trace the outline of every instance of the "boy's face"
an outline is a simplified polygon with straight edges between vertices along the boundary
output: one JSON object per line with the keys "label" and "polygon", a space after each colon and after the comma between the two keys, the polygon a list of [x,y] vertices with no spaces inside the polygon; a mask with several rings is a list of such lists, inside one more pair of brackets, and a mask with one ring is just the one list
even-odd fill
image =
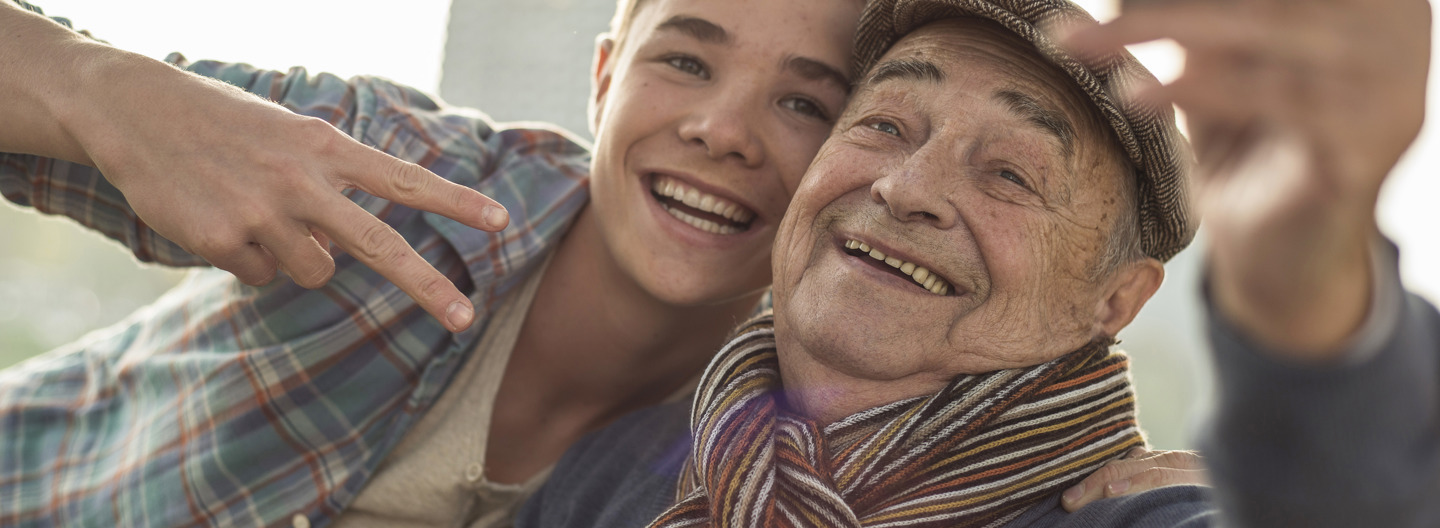
{"label": "boy's face", "polygon": [[770,250],[776,228],[802,175],[843,109],[849,89],[851,43],[862,4],[856,0],[651,0],[639,8],[625,42],[616,48],[603,42],[598,56],[595,93],[596,141],[591,188],[595,218],[615,261],[649,293],[674,305],[712,304],[754,293],[770,283]]}

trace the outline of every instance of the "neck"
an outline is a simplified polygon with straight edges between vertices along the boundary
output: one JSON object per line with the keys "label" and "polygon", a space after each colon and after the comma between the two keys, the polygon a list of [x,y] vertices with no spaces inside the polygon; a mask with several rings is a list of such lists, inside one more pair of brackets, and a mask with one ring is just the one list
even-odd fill
{"label": "neck", "polygon": [[585,209],[560,244],[538,290],[515,351],[543,359],[557,405],[588,408],[599,420],[638,407],[659,402],[698,375],[723,343],[724,337],[737,323],[745,319],[758,301],[759,293],[712,305],[676,307],[653,296],[620,268],[603,241],[591,209]]}

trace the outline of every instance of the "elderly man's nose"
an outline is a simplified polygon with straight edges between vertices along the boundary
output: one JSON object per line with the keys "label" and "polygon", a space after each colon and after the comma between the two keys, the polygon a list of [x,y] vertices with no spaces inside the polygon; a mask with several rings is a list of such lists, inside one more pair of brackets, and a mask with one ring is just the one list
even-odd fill
{"label": "elderly man's nose", "polygon": [[757,120],[742,97],[728,97],[709,104],[697,105],[681,126],[679,131],[682,139],[705,148],[708,156],[714,159],[736,158],[749,167],[757,167],[764,163],[764,146],[759,137]]}
{"label": "elderly man's nose", "polygon": [[894,218],[908,222],[924,222],[941,229],[946,229],[954,225],[960,216],[955,206],[947,199],[948,189],[943,186],[944,174],[938,167],[916,167],[906,166],[876,180],[871,187],[871,197],[877,203],[886,207]]}

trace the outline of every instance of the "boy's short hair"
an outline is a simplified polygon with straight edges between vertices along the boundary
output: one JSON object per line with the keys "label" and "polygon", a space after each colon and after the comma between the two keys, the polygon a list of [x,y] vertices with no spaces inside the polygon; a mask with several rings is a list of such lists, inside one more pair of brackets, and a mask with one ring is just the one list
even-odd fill
{"label": "boy's short hair", "polygon": [[615,14],[611,21],[609,35],[614,43],[613,53],[619,53],[632,28],[632,24],[642,5],[650,0],[618,0]]}

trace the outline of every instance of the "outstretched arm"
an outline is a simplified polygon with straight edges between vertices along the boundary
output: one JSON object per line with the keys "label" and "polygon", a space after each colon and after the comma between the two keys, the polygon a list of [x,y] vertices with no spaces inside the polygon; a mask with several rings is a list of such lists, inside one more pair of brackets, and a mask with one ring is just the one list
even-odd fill
{"label": "outstretched arm", "polygon": [[1378,232],[1374,210],[1382,182],[1417,135],[1423,118],[1430,45],[1430,7],[1424,0],[1234,1],[1176,0],[1137,7],[1104,28],[1073,35],[1072,44],[1097,51],[1160,38],[1172,38],[1187,51],[1185,72],[1175,83],[1138,95],[1164,105],[1173,102],[1186,112],[1199,163],[1196,194],[1206,223],[1208,286],[1221,399],[1207,441],[1207,457],[1225,515],[1242,526],[1429,526],[1440,519],[1433,497],[1440,488],[1440,412],[1436,402],[1440,386],[1440,318],[1430,306],[1401,292],[1393,254]]}
{"label": "outstretched arm", "polygon": [[324,120],[299,115],[229,85],[177,69],[173,66],[99,43],[5,0],[0,5],[0,151],[34,155],[96,167],[147,227],[191,253],[253,285],[268,283],[279,270],[307,288],[324,285],[333,273],[334,263],[327,249],[331,241],[398,285],[454,332],[469,326],[474,312],[469,300],[423,259],[394,230],[347,199],[340,191],[354,188],[410,206],[444,215],[477,229],[500,230],[509,222],[504,208],[476,191],[447,181],[418,166],[391,157],[357,142]]}

